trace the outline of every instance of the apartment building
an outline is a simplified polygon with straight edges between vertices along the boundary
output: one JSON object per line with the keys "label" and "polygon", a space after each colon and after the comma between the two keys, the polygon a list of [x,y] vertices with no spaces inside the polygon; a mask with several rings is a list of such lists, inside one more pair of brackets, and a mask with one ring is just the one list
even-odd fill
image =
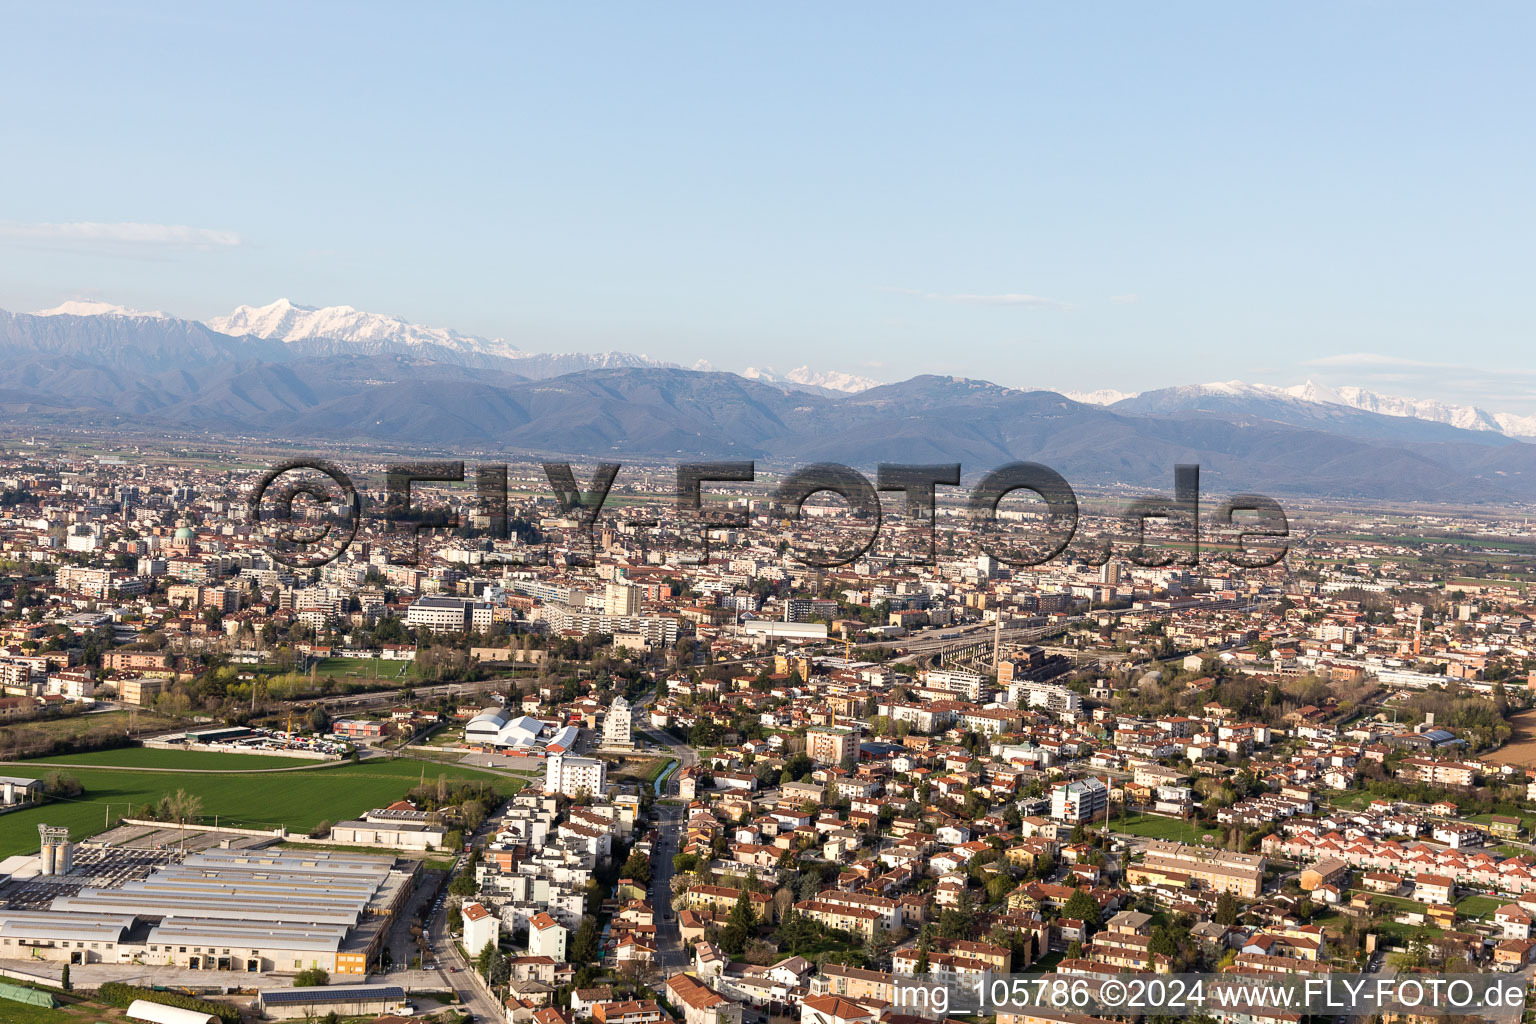
{"label": "apartment building", "polygon": [[165,678],[143,677],[121,680],[117,683],[119,698],[122,702],[142,707],[150,705],[170,684]]}
{"label": "apartment building", "polygon": [[447,596],[427,596],[414,601],[407,609],[406,624],[412,628],[425,627],[434,632],[449,632],[482,631],[490,627],[493,620],[492,607],[489,603]]}
{"label": "apartment building", "polygon": [[559,753],[549,754],[546,763],[545,791],[574,799],[580,792],[595,798],[604,794],[606,784],[606,764],[598,759],[575,757]]}
{"label": "apartment building", "polygon": [[632,710],[630,704],[623,696],[616,698],[605,714],[602,735],[602,744],[606,747],[617,747],[632,748],[634,744],[632,725]]}
{"label": "apartment building", "polygon": [[1099,778],[1090,777],[1056,785],[1051,791],[1051,816],[1058,821],[1073,824],[1086,823],[1104,816],[1108,807],[1108,788]]}
{"label": "apartment building", "polygon": [[476,956],[487,946],[494,947],[498,940],[499,922],[480,902],[465,902],[461,908],[461,914],[463,929],[462,940],[465,951],[472,957]]}
{"label": "apartment building", "polygon": [[742,1024],[742,1007],[708,988],[685,973],[679,973],[670,977],[665,984],[670,1002],[681,1009],[683,1014],[683,1024]]}
{"label": "apartment building", "polygon": [[1265,860],[1262,856],[1199,848],[1170,841],[1152,840],[1147,844],[1143,862],[1128,866],[1126,878],[1131,885],[1146,884],[1185,888],[1192,883],[1219,892],[1228,892],[1243,898],[1257,898],[1263,887]]}
{"label": "apartment building", "polygon": [[809,728],[806,733],[806,754],[811,760],[827,764],[838,764],[855,755],[857,739],[850,728],[838,726],[824,726]]}

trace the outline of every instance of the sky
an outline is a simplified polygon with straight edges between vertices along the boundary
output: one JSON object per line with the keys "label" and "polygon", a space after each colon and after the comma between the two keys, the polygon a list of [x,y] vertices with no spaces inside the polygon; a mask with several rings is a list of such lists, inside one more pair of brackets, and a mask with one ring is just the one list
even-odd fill
{"label": "sky", "polygon": [[1,63],[0,307],[21,312],[84,296],[201,319],[284,297],[305,305],[345,305],[506,340],[531,351],[623,350],[720,368],[810,366],[894,381],[924,372],[984,378],[1007,386],[1134,390],[1219,380],[1348,384],[1529,414],[1536,411],[1532,308],[1534,7],[1520,3],[1223,3],[1166,4],[304,4],[5,4],[7,59]]}

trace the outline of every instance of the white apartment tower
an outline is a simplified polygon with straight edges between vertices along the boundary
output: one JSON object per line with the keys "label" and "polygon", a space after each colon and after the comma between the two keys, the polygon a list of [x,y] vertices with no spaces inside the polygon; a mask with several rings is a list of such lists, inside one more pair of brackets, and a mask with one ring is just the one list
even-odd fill
{"label": "white apartment tower", "polygon": [[1051,818],[1070,824],[1088,823],[1102,816],[1108,807],[1108,789],[1102,781],[1094,776],[1056,785],[1051,792],[1052,805]]}
{"label": "white apartment tower", "polygon": [[594,799],[601,797],[604,793],[606,781],[606,764],[597,759],[574,757],[559,752],[547,756],[545,791],[573,798],[583,793]]}
{"label": "white apartment tower", "polygon": [[626,583],[616,582],[606,584],[604,596],[603,613],[610,616],[620,616],[627,617],[639,615],[641,610],[641,588]]}
{"label": "white apartment tower", "polygon": [[603,747],[613,747],[634,748],[632,728],[632,710],[630,704],[623,696],[618,696],[608,710],[604,718],[602,743]]}

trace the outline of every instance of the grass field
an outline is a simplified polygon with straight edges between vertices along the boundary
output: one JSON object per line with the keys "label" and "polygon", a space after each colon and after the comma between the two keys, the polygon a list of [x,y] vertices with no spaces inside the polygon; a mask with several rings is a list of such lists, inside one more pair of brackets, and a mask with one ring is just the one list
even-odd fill
{"label": "grass field", "polygon": [[1457,902],[1456,907],[1458,914],[1472,918],[1491,918],[1495,910],[1509,902],[1489,896],[1479,895],[1471,895]]}
{"label": "grass field", "polygon": [[416,678],[414,661],[348,658],[325,658],[314,664],[314,675],[340,679],[378,679],[391,680]]}
{"label": "grass field", "polygon": [[9,1000],[0,1000],[0,1019],[9,1024],[74,1024],[81,1021],[94,1021],[100,1015],[99,1011],[94,1013],[76,1009],[73,1013],[60,1009],[49,1009],[16,1002]]}
{"label": "grass field", "polygon": [[1357,810],[1366,807],[1379,797],[1375,794],[1365,791],[1329,791],[1324,798],[1331,806]]}
{"label": "grass field", "polygon": [[1371,922],[1371,929],[1398,945],[1406,947],[1415,939],[1420,938],[1428,940],[1436,938],[1444,934],[1444,929],[1432,926],[1406,925],[1387,919],[1382,919]]}
{"label": "grass field", "polygon": [[269,775],[253,775],[216,771],[203,773],[167,774],[107,768],[71,769],[68,773],[81,781],[86,791],[78,800],[58,802],[0,816],[0,857],[37,851],[37,825],[43,823],[70,828],[74,839],[83,839],[104,830],[111,818],[122,817],[180,788],[203,799],[204,822],[259,829],[284,827],[303,835],[322,821],[346,820],[400,798],[424,776],[429,783],[442,774],[451,779],[483,779],[493,782],[501,794],[512,795],[527,783],[459,766],[402,760],[375,763],[344,764],[320,770]]}
{"label": "grass field", "polygon": [[1205,835],[1211,835],[1214,841],[1221,839],[1221,830],[1202,829],[1193,823],[1181,819],[1151,815],[1138,815],[1116,819],[1111,822],[1111,828],[1116,831],[1152,838],[1170,840],[1191,844],[1200,844]]}
{"label": "grass field", "polygon": [[[1536,825],[1536,815],[1522,814],[1505,814],[1499,816],[1510,817],[1516,817],[1520,820],[1523,831],[1522,836],[1529,836]],[[1466,816],[1463,820],[1470,824],[1486,826],[1491,825],[1494,814],[1489,813]]]}
{"label": "grass field", "polygon": [[1065,956],[1064,951],[1054,951],[1033,962],[1023,973],[1031,975],[1047,973],[1057,965]]}
{"label": "grass field", "polygon": [[201,751],[129,748],[29,759],[24,767],[64,764],[84,764],[111,767],[184,769],[200,771],[247,771],[326,764],[322,761],[271,754],[247,754]]}
{"label": "grass field", "polygon": [[669,759],[660,757],[644,759],[625,759],[621,762],[609,761],[609,778],[617,780],[628,780],[654,782],[655,778],[662,770]]}

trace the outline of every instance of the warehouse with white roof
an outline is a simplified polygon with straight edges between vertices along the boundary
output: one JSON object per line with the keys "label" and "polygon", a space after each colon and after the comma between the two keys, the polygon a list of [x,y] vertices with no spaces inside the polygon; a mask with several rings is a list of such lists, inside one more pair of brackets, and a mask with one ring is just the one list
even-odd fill
{"label": "warehouse with white roof", "polygon": [[362,975],[378,960],[391,920],[408,895],[416,863],[397,868],[392,858],[330,851],[207,850],[116,887],[88,887],[54,898],[46,910],[0,910],[0,959],[32,958],[73,963],[129,963],[249,972],[294,971],[317,967],[338,975]]}

